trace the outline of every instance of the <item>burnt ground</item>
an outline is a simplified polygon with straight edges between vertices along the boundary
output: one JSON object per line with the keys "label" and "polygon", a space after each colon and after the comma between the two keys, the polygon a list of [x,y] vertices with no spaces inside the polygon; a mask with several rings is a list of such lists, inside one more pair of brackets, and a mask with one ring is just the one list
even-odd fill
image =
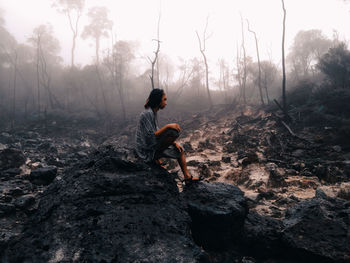
{"label": "burnt ground", "polygon": [[[224,225],[217,231],[216,224],[222,225],[222,211],[211,208],[208,219],[198,231],[190,220],[197,222],[196,212],[183,213],[185,208],[180,205],[182,198],[175,193],[173,186],[160,190],[155,181],[159,180],[159,172],[149,172],[150,182],[140,167],[118,161],[119,155],[107,163],[105,158],[115,154],[111,147],[122,152],[133,144],[133,137],[136,121],[114,127],[113,133],[105,133],[105,126],[91,122],[58,122],[53,120],[45,125],[33,124],[12,130],[3,130],[0,134],[0,160],[1,164],[0,181],[0,250],[3,262],[25,262],[26,256],[37,262],[62,262],[63,253],[59,239],[35,234],[44,230],[54,236],[58,233],[65,239],[69,239],[70,228],[50,227],[55,221],[73,225],[73,231],[80,237],[72,240],[71,260],[78,255],[76,262],[104,262],[104,254],[107,262],[152,262],[152,259],[162,262],[199,262],[205,258],[211,262],[281,262],[281,258],[290,262],[347,262],[350,232],[349,202],[350,198],[350,122],[343,118],[318,113],[307,108],[291,111],[292,120],[284,120],[276,109],[266,108],[216,106],[212,110],[181,118],[163,118],[160,122],[180,122],[182,133],[179,140],[186,150],[189,169],[194,174],[201,174],[207,183],[223,183],[239,187],[245,197],[246,207],[239,210],[239,226]],[[97,185],[108,189],[110,182],[119,185],[120,172],[132,178],[141,173],[142,182],[131,187],[142,188],[137,185],[152,185],[152,190],[147,189],[137,198],[112,197],[121,194],[112,191],[107,195],[110,200],[93,200],[92,207],[80,215],[70,209],[84,205],[74,199],[77,189],[70,187],[76,182],[89,182],[87,188],[98,195],[106,196]],[[128,212],[131,217],[153,217],[148,213],[156,209],[158,200],[169,200],[169,210],[164,210],[168,217],[181,217],[169,228],[165,221],[149,220],[141,230],[141,235],[156,226],[153,237],[146,237],[144,242],[152,244],[161,236],[165,237],[151,249],[136,241],[132,227],[145,224],[143,220],[126,222],[124,217],[114,213],[109,201],[113,203],[119,198],[123,200],[118,209],[132,206],[147,197],[151,195],[149,203],[150,210],[144,211],[143,201]],[[121,221],[126,224],[128,230],[113,228],[114,233],[125,233],[125,238],[114,240],[122,250],[113,254],[95,247],[92,236],[79,236],[82,224],[95,225],[95,235],[100,229],[94,218],[85,222],[84,217],[102,217],[106,214],[102,224],[109,225]],[[168,160],[167,168],[181,193],[185,188],[180,181],[182,177],[176,162]],[[180,247],[183,242],[189,246],[176,256],[179,260],[167,260],[175,253],[171,246],[171,238]],[[133,255],[133,249],[125,249],[125,242],[135,242],[135,249],[143,250],[141,254],[150,261],[143,261]],[[217,236],[214,232],[225,233],[226,228],[242,234],[223,235]],[[325,231],[326,238],[316,233],[330,225],[335,228]],[[220,248],[210,245],[213,238],[220,241]],[[165,251],[161,257],[153,257],[158,248]],[[17,249],[26,251],[22,257],[15,256]],[[203,195],[198,203],[211,203]],[[205,205],[198,210],[200,215],[209,208]],[[110,236],[108,231],[100,233],[102,239]],[[218,218],[214,227],[212,211]],[[217,185],[221,192],[226,193],[225,187]],[[192,226],[192,237],[185,226]],[[234,220],[231,213],[225,222]],[[102,180],[94,183],[90,176]],[[73,196],[71,201],[67,201],[66,194]],[[102,156],[102,166],[96,156]],[[322,245],[310,246],[323,240]],[[207,193],[219,191],[215,187]],[[39,250],[34,256],[30,250]],[[89,232],[89,226],[82,229]],[[100,167],[108,167],[100,172]],[[86,238],[90,241],[84,246]],[[96,174],[103,174],[100,179]],[[77,246],[74,241],[81,242]],[[167,177],[166,181],[172,185]]]}

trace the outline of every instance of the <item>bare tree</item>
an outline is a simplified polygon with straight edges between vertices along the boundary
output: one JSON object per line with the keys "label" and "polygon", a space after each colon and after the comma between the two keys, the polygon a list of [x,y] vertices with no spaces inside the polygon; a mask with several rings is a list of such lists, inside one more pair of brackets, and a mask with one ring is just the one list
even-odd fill
{"label": "bare tree", "polygon": [[108,17],[108,9],[105,7],[98,7],[98,6],[89,9],[88,16],[90,21],[89,25],[85,26],[84,30],[82,34],[83,39],[85,39],[89,37],[93,38],[95,41],[96,64],[99,65],[99,55],[100,41],[102,37],[108,37],[108,33],[109,31],[112,27],[113,23]]}
{"label": "bare tree", "polygon": [[157,28],[157,39],[154,39],[152,40],[157,42],[157,48],[154,52],[155,55],[153,60],[151,60],[148,56],[148,58],[151,63],[151,75],[148,77],[150,77],[152,90],[155,88],[154,81],[154,68],[157,62],[157,75],[158,84],[157,85],[159,89],[159,72],[157,60],[158,60],[158,56],[160,51],[160,42],[161,42],[159,38],[159,29],[160,25],[161,13],[159,13]]}
{"label": "bare tree", "polygon": [[18,55],[16,50],[15,49],[15,54],[14,71],[13,88],[13,108],[12,112],[13,116],[12,121],[12,126],[13,128],[16,118],[16,97],[17,79],[17,63]]}
{"label": "bare tree", "polygon": [[126,94],[126,82],[129,72],[130,64],[135,57],[133,47],[133,43],[125,41],[118,41],[113,45],[112,52],[105,58],[104,63],[107,67],[111,76],[113,85],[117,89],[121,105],[123,117],[123,120],[126,121],[126,103],[127,103],[125,94]]}
{"label": "bare tree", "polygon": [[246,55],[245,42],[244,27],[243,18],[241,14],[240,13],[241,19],[241,31],[242,37],[241,48],[243,52],[243,57],[242,82],[242,89],[243,101],[245,105],[247,103],[246,96],[246,89],[247,71],[247,65],[246,61],[247,59]]}
{"label": "bare tree", "polygon": [[[47,98],[49,101],[51,108],[55,108],[55,107],[60,105],[57,99],[54,95],[50,88],[51,79],[50,74],[48,68],[48,64],[54,65],[58,63],[61,59],[57,55],[60,49],[59,43],[57,39],[52,35],[52,27],[48,25],[40,25],[33,30],[33,35],[27,40],[32,43],[36,50],[36,70],[37,92],[37,99],[38,113],[40,118],[41,110],[42,96],[41,91],[41,87],[43,87],[47,93]],[[46,61],[49,60],[49,63]]]}
{"label": "bare tree", "polygon": [[209,72],[207,60],[205,53],[206,49],[206,40],[210,38],[211,35],[207,36],[207,31],[208,21],[209,17],[207,17],[206,22],[205,28],[204,28],[202,40],[200,37],[198,33],[198,31],[196,31],[197,39],[198,37],[199,48],[204,60],[205,68],[206,86],[210,107],[214,106],[213,105],[210,92],[209,85]]}
{"label": "bare tree", "polygon": [[282,71],[283,75],[282,80],[282,105],[284,113],[287,114],[287,110],[286,93],[286,81],[285,62],[285,29],[286,15],[286,11],[284,3],[284,0],[280,0],[282,1],[282,7],[284,15],[283,18],[283,25],[282,44]]}
{"label": "bare tree", "polygon": [[250,27],[248,19],[247,18],[248,30],[248,31],[252,33],[254,36],[255,40],[256,48],[258,63],[258,86],[259,90],[260,98],[262,105],[264,105],[263,95],[262,91],[261,82],[261,70],[260,57],[259,53],[258,42],[257,37],[255,32],[250,29]]}
{"label": "bare tree", "polygon": [[59,12],[64,14],[68,17],[69,25],[73,35],[72,38],[71,59],[71,67],[74,67],[75,53],[76,43],[76,39],[78,35],[78,29],[79,21],[81,17],[83,9],[85,5],[85,0],[54,0],[54,4],[53,5],[58,11]]}

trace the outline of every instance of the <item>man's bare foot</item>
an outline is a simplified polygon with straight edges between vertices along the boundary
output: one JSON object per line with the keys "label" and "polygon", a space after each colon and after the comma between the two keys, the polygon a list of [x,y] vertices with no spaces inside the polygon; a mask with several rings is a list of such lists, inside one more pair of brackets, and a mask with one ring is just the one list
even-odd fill
{"label": "man's bare foot", "polygon": [[197,176],[193,177],[192,175],[188,177],[185,177],[184,181],[186,185],[187,185],[193,182],[198,182],[204,179],[200,176]]}

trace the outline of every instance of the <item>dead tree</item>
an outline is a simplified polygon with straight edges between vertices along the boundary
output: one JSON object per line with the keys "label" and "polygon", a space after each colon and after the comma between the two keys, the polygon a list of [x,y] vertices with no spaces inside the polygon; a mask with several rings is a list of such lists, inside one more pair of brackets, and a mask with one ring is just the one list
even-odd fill
{"label": "dead tree", "polygon": [[241,26],[242,40],[241,47],[243,51],[243,64],[242,87],[242,91],[243,101],[245,105],[247,103],[246,98],[246,88],[247,70],[246,55],[245,44],[244,27],[242,15],[240,15],[241,17]]}
{"label": "dead tree", "polygon": [[283,74],[282,83],[282,98],[283,104],[282,102],[284,114],[287,114],[287,110],[286,93],[286,81],[285,62],[285,29],[286,15],[286,11],[284,3],[284,0],[280,0],[282,1],[283,14],[284,12],[283,21],[283,25],[282,44],[282,70]]}
{"label": "dead tree", "polygon": [[260,97],[262,105],[264,105],[264,101],[263,96],[261,84],[261,68],[259,52],[258,43],[257,37],[255,32],[250,29],[250,27],[248,19],[247,18],[248,30],[248,31],[252,33],[254,36],[255,40],[256,48],[258,63],[258,85]]}
{"label": "dead tree", "polygon": [[207,16],[205,28],[203,33],[203,37],[201,41],[201,39],[199,36],[198,31],[196,31],[197,39],[198,37],[199,47],[200,51],[203,57],[204,62],[205,66],[205,70],[206,74],[205,73],[206,81],[206,86],[208,97],[210,107],[214,106],[213,105],[210,92],[209,85],[209,72],[207,60],[205,53],[206,47],[206,40],[210,38],[210,34],[209,36],[207,36],[207,29],[209,16],[208,18]]}
{"label": "dead tree", "polygon": [[[158,65],[157,61],[160,49],[159,30],[159,27],[161,15],[159,12],[159,15],[157,29],[157,39],[154,39],[152,40],[157,42],[157,48],[155,52],[154,51],[155,56],[153,60],[151,60],[148,56],[148,58],[151,63],[151,75],[149,76],[151,81],[152,91],[155,87],[154,82],[154,68],[156,64],[157,63],[157,68],[158,70]],[[158,83],[157,85],[159,89],[159,71],[157,70],[157,77]]]}
{"label": "dead tree", "polygon": [[40,96],[40,74],[39,70],[40,62],[40,47],[41,35],[39,34],[37,38],[37,46],[36,63],[36,68],[37,86],[37,92],[38,114],[39,120],[40,118],[41,109],[40,104],[41,103]]}
{"label": "dead tree", "polygon": [[237,71],[237,75],[236,79],[238,80],[239,90],[240,93],[239,96],[241,99],[243,96],[243,90],[242,77],[242,73],[241,60],[239,47],[237,42],[237,46],[236,63]]}
{"label": "dead tree", "polygon": [[13,89],[13,111],[12,126],[13,128],[16,118],[16,94],[17,78],[17,57],[18,59],[17,51],[15,51],[15,55],[14,72]]}

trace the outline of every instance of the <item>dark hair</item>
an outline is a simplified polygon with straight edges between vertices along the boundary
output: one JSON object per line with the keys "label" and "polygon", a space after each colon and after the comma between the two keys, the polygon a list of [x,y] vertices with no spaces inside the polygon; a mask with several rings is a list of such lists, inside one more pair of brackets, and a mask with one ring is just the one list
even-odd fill
{"label": "dark hair", "polygon": [[153,89],[150,93],[145,105],[144,106],[147,110],[150,106],[152,109],[158,107],[160,104],[164,93],[163,89]]}

